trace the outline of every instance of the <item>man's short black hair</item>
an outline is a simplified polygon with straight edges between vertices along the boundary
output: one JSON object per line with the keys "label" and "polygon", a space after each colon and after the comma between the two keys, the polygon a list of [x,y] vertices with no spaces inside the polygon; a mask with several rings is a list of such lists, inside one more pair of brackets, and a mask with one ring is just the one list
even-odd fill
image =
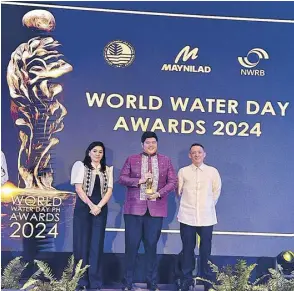
{"label": "man's short black hair", "polygon": [[190,147],[190,151],[192,147],[197,146],[201,147],[204,151],[205,150],[203,145],[198,143],[193,143]]}
{"label": "man's short black hair", "polygon": [[157,141],[158,141],[158,137],[157,137],[156,133],[155,133],[151,131],[147,131],[145,132],[144,132],[141,138],[141,142],[144,143],[147,138],[155,138],[156,140]]}

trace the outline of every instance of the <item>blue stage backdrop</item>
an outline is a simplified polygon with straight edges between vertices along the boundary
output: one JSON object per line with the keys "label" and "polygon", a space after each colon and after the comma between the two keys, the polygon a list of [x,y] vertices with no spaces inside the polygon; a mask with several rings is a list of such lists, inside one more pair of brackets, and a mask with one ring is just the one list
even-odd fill
{"label": "blue stage backdrop", "polygon": [[[91,141],[100,140],[106,144],[107,163],[114,166],[114,190],[109,206],[105,252],[124,253],[124,225],[122,209],[125,197],[125,189],[117,183],[120,171],[127,156],[141,151],[140,136],[145,129],[155,131],[159,138],[159,152],[170,156],[176,170],[190,163],[188,151],[191,144],[197,142],[205,146],[207,154],[206,163],[216,167],[221,174],[223,186],[217,207],[218,223],[214,228],[213,255],[260,256],[276,256],[281,250],[293,248],[294,226],[293,206],[294,202],[294,154],[293,70],[294,58],[293,24],[289,23],[232,20],[226,19],[176,17],[156,15],[63,9],[57,8],[2,5],[2,148],[8,164],[9,182],[4,185],[8,194],[2,197],[2,251],[21,251],[35,244],[40,251],[72,252],[72,220],[74,199],[73,188],[70,184],[70,172],[74,161],[83,159],[85,150]],[[174,192],[169,197],[168,213],[158,247],[159,254],[175,254],[181,251],[181,245],[177,215],[179,201]],[[46,22],[43,30],[35,29],[39,18]],[[43,14],[34,9],[42,9],[51,13]],[[23,16],[30,11],[22,22]]]}

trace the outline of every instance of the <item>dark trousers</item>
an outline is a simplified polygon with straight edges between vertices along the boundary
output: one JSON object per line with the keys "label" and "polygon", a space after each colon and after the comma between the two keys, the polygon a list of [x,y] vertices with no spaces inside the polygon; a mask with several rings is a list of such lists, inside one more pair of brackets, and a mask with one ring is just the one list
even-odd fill
{"label": "dark trousers", "polygon": [[147,209],[146,214],[142,216],[125,214],[124,216],[125,224],[125,252],[126,256],[125,263],[125,269],[124,284],[130,287],[133,282],[133,277],[135,265],[136,258],[140,244],[141,240],[143,240],[144,247],[145,251],[145,256],[147,272],[146,277],[147,282],[156,284],[157,280],[157,258],[156,254],[157,250],[157,244],[161,233],[163,218],[161,217],[152,217]]}
{"label": "dark trousers", "polygon": [[100,269],[104,246],[105,231],[107,218],[107,212],[101,213],[99,215],[95,216],[89,213],[89,211],[87,208],[87,213],[82,213],[76,214],[75,212],[73,223],[73,251],[76,263],[81,259],[83,260],[82,266],[90,265],[83,277],[79,280],[79,285],[88,287],[93,288],[100,288],[102,284],[101,280]]}
{"label": "dark trousers", "polygon": [[[210,260],[212,240],[212,236],[213,226],[205,226],[201,227],[191,226],[181,223],[180,224],[180,231],[183,247],[183,252],[181,266],[182,266],[183,280],[186,281],[192,281],[192,272],[195,267],[195,259],[194,250],[196,246],[196,234],[200,235],[200,248],[199,246],[200,263],[198,266],[200,271],[198,275],[203,278],[210,280],[212,279],[211,277],[212,273],[209,265],[208,264],[208,260]],[[208,283],[204,283],[205,287],[209,287],[212,285]]]}

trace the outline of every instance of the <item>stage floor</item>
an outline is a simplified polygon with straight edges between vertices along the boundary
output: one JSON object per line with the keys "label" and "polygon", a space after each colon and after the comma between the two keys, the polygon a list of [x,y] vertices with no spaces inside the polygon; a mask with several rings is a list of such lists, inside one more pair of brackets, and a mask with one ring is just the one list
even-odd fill
{"label": "stage floor", "polygon": [[[173,290],[175,291],[176,289],[174,284],[158,284],[160,291],[168,291]],[[134,286],[133,290],[136,291],[148,291],[150,290],[145,287],[147,287],[145,283],[135,283]],[[105,291],[112,291],[110,290],[117,291],[121,291],[121,289],[119,289],[119,286],[106,286],[102,289],[100,290]],[[197,285],[191,290],[196,291],[202,291],[204,290],[204,286],[202,285]],[[90,291],[92,290],[90,289],[86,289]]]}
{"label": "stage floor", "polygon": [[[166,285],[158,285],[160,290],[161,291],[171,291],[171,290],[175,291],[176,290],[174,286],[175,285],[168,285],[164,284]],[[149,291],[149,289],[146,289],[146,286],[141,286],[141,287],[136,284],[133,290],[136,291]],[[106,287],[100,290],[102,291],[122,291],[120,288],[116,289],[110,286],[109,288],[107,287]],[[204,289],[204,287],[200,285],[199,285],[194,288],[189,290],[192,291],[203,291]],[[1,289],[4,291],[22,291],[19,289],[20,290],[10,289]],[[87,289],[87,291],[96,291],[96,289]],[[144,285],[143,283],[142,285]]]}
{"label": "stage floor", "polygon": [[[159,290],[162,291],[172,291],[170,290],[176,291],[175,285],[171,284],[158,284]],[[149,291],[149,289],[146,289],[146,284],[142,283],[135,283],[134,286],[133,290],[136,291]],[[106,286],[100,291],[122,291],[119,287],[118,285],[114,285],[110,286]],[[202,291],[204,290],[204,286],[198,285],[191,289],[189,290],[193,291]],[[87,291],[96,291],[96,289],[87,289]],[[12,291],[16,291],[18,290],[14,290]],[[10,288],[9,291],[11,291]],[[5,288],[4,290],[6,290]]]}

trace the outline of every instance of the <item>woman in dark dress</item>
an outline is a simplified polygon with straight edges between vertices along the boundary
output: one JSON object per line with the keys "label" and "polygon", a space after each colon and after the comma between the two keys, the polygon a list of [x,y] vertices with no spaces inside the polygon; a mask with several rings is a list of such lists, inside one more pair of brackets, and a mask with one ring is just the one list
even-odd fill
{"label": "woman in dark dress", "polygon": [[83,162],[77,161],[73,166],[71,174],[71,184],[74,185],[77,195],[74,212],[73,225],[73,251],[76,262],[83,259],[83,266],[90,265],[89,269],[80,280],[78,290],[89,288],[96,290],[100,290],[102,285],[100,271],[101,261],[103,253],[105,232],[108,211],[107,204],[112,194],[113,182],[113,167],[106,166],[105,148],[102,142],[97,141],[91,143],[87,149]]}

